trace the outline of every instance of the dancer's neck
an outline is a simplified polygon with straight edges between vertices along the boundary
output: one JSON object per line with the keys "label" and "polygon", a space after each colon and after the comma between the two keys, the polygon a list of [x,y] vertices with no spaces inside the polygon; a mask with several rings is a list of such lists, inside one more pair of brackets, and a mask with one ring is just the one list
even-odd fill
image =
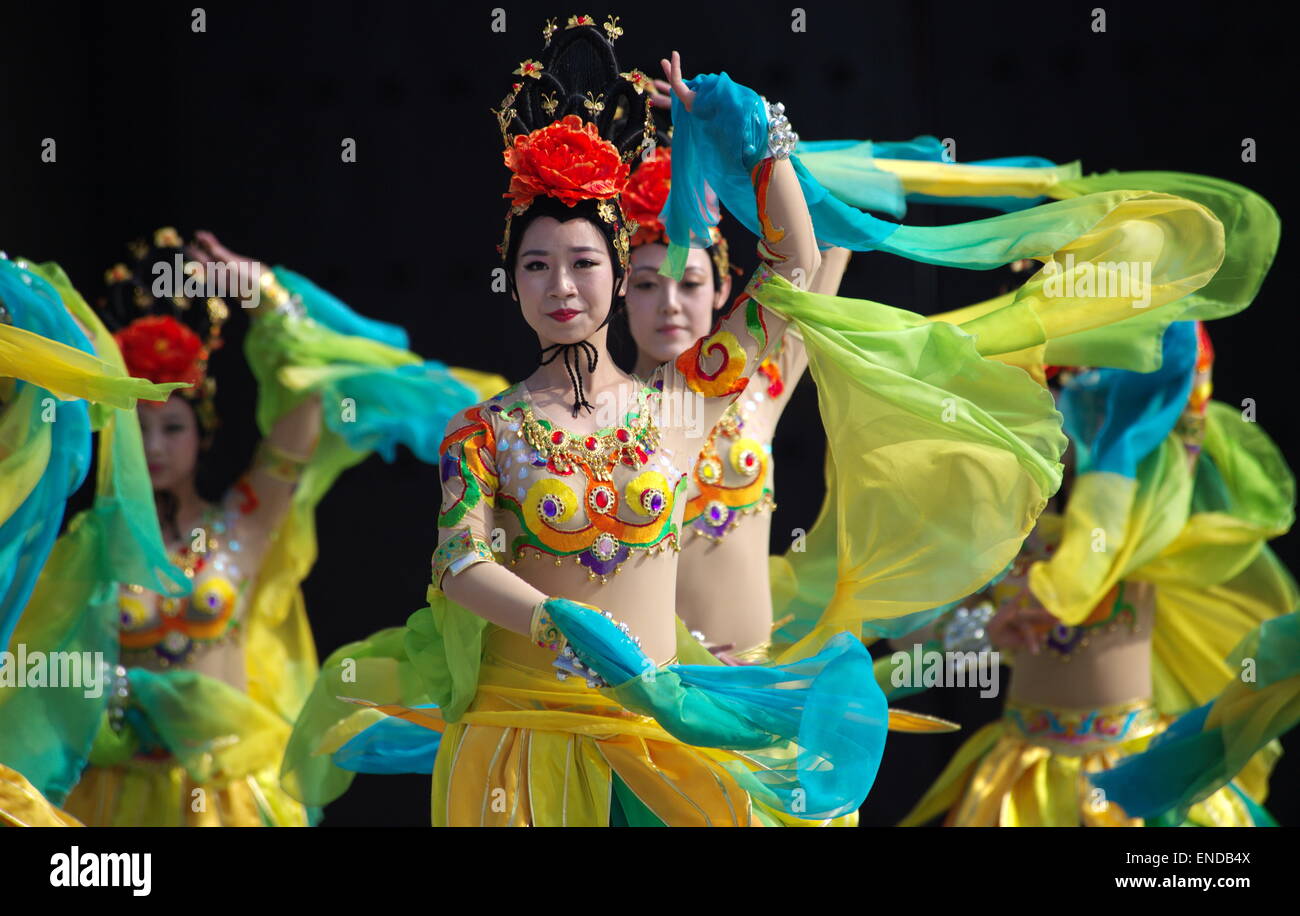
{"label": "dancer's neck", "polygon": [[208,507],[206,501],[198,494],[194,481],[190,479],[168,491],[175,501],[175,515],[167,518],[161,500],[155,500],[159,503],[158,510],[159,522],[164,538],[169,541],[186,541],[192,529],[200,524]]}

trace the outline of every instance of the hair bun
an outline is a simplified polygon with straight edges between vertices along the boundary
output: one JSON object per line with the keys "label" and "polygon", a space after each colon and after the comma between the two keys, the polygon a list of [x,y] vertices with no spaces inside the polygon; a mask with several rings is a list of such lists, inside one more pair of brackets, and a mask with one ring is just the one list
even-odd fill
{"label": "hair bun", "polygon": [[612,41],[623,33],[612,16],[599,28],[590,16],[572,16],[562,30],[551,19],[543,30],[545,45],[539,60],[523,60],[513,73],[519,78],[495,112],[506,148],[512,146],[515,137],[533,132],[572,114],[596,126],[599,136],[613,144],[624,162],[630,162],[644,146],[654,141],[655,127],[647,93],[652,83],[642,71],[620,72]]}

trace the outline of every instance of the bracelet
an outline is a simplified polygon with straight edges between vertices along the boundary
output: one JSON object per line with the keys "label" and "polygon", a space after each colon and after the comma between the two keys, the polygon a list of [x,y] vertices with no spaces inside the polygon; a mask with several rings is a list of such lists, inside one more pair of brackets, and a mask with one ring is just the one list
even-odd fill
{"label": "bracelet", "polygon": [[295,485],[301,477],[304,468],[311,459],[293,455],[279,448],[269,440],[263,439],[259,446],[255,463],[255,467],[274,479]]}
{"label": "bracelet", "polygon": [[495,562],[495,558],[488,543],[475,535],[467,528],[455,529],[453,534],[437,546],[432,557],[433,585],[439,588],[444,575],[449,571],[454,576],[472,566],[482,562]]}
{"label": "bracelet", "polygon": [[120,732],[124,726],[126,709],[130,702],[130,687],[127,669],[120,664],[113,667],[113,682],[110,691],[107,711],[109,724],[115,733]]}
{"label": "bracelet", "polygon": [[971,652],[982,653],[989,651],[992,647],[987,628],[995,612],[992,603],[985,601],[971,608],[964,606],[958,607],[941,623],[936,627],[937,636],[942,642],[944,651],[963,653]]}
{"label": "bracelet", "polygon": [[292,294],[280,284],[273,271],[268,268],[264,268],[260,270],[258,282],[261,297],[269,301],[273,311],[287,314],[302,318],[306,313],[298,296]]}
{"label": "bracelet", "polygon": [[558,654],[564,652],[568,647],[568,641],[557,625],[552,621],[546,607],[547,602],[552,599],[548,598],[537,603],[534,607],[530,625],[530,637],[537,646],[554,651]]}
{"label": "bracelet", "polygon": [[767,109],[768,121],[768,152],[770,157],[777,160],[787,159],[799,142],[798,134],[793,131],[787,117],[784,113],[785,109],[781,102],[770,102],[764,97],[760,97]]}
{"label": "bracelet", "polygon": [[[535,639],[540,635],[545,638],[548,634],[541,628],[548,624],[552,627],[560,640],[557,657],[552,664],[556,671],[556,680],[565,681],[570,677],[575,676],[584,679],[589,688],[594,689],[610,686],[608,682],[595,670],[576,654],[573,648],[551,620],[545,610],[546,603],[553,599],[549,598],[535,606],[532,631]],[[628,625],[614,619],[612,614],[593,605],[565,598],[574,604],[583,606],[602,615],[630,639],[639,649],[641,645],[640,638],[632,635]],[[555,644],[538,642],[548,648],[555,648]]]}
{"label": "bracelet", "polygon": [[261,296],[267,299],[273,307],[279,307],[289,300],[290,295],[278,281],[273,271],[269,269],[260,269],[258,282]]}

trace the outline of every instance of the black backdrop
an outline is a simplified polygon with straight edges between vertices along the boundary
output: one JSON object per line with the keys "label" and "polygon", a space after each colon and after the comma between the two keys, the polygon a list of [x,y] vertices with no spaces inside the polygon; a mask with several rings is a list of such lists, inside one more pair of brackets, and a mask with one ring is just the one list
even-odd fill
{"label": "black backdrop", "polygon": [[[123,243],[163,225],[211,229],[235,250],[300,270],[368,315],[406,325],[416,352],[518,379],[532,368],[535,350],[508,297],[489,290],[507,183],[492,106],[506,93],[519,60],[538,55],[545,17],[621,15],[620,63],[655,73],[656,59],[677,48],[689,73],[723,70],[785,104],[796,128],[809,138],[905,139],[924,132],[956,139],[959,160],[1025,153],[1083,162],[1085,170],[1179,169],[1230,178],[1263,193],[1289,219],[1293,190],[1285,182],[1281,102],[1296,73],[1272,10],[1217,3],[1110,5],[1104,34],[1092,31],[1092,3],[805,2],[806,32],[793,33],[790,4],[637,3],[618,9],[506,3],[504,33],[493,32],[490,3],[204,4],[206,32],[191,31],[193,3],[31,4],[5,11],[0,158],[6,194],[0,209],[0,249],[62,264],[89,298],[102,288],[102,270],[124,257]],[[319,510],[320,556],[305,590],[321,655],[380,627],[400,624],[423,600],[436,524],[436,475],[405,454],[392,466],[373,458],[344,477]],[[1250,312],[1214,324],[1216,397],[1231,404],[1255,398],[1259,419],[1294,461],[1300,456],[1292,423],[1289,296],[1293,242],[1284,236],[1275,268]],[[878,255],[857,255],[843,283],[845,293],[931,313],[996,293],[1007,277],[920,267]],[[810,379],[803,381],[774,445],[781,482],[773,539],[811,522],[820,503],[823,441]],[[894,737],[862,823],[892,824],[935,777],[962,737]],[[427,824],[427,777],[364,777],[327,812],[326,824]],[[251,381],[241,374],[236,328],[220,362],[225,472],[233,473],[252,448]],[[910,703],[972,727],[994,718],[1002,701],[940,689]],[[1284,824],[1300,822],[1299,764],[1292,755],[1276,770],[1270,807]],[[916,208],[910,222],[950,221],[984,214]],[[1273,544],[1295,570],[1297,538],[1289,535]],[[730,233],[742,264],[754,260],[733,223]],[[356,163],[340,161],[343,138],[356,139]],[[1258,162],[1242,162],[1243,138],[1257,141]],[[43,139],[55,139],[56,162],[41,162]]]}

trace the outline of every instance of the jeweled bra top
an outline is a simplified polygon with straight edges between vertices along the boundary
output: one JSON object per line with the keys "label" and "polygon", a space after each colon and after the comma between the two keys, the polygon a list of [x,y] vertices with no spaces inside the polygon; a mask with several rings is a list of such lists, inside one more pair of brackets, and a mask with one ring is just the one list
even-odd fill
{"label": "jeweled bra top", "polygon": [[[750,295],[776,276],[769,266],[760,263],[748,286],[716,320],[713,330],[640,385],[620,424],[588,434],[574,434],[540,414],[523,384],[517,384],[493,398],[461,413],[450,423],[441,446],[442,501],[439,517],[440,542],[433,556],[433,586],[440,589],[444,577],[505,554],[512,565],[529,556],[552,556],[558,566],[567,558],[586,568],[588,579],[605,583],[635,551],[680,550],[681,519],[685,516],[689,472],[698,453],[696,441],[721,422],[727,405],[746,392],[752,377],[772,384],[769,375],[757,371],[783,338],[789,323],[778,314],[768,312]],[[747,457],[740,448],[734,459],[749,471],[760,463],[757,450]],[[692,414],[707,421],[701,431],[688,421]],[[680,463],[676,455],[693,456],[690,464]]]}
{"label": "jeweled bra top", "polygon": [[770,358],[761,363],[755,376],[740,398],[731,404],[721,420],[713,427],[693,467],[684,524],[699,535],[714,539],[723,538],[744,515],[775,509],[773,495],[773,469],[770,431],[752,437],[746,435],[746,424],[757,412],[764,401],[779,397],[785,388],[778,362]]}
{"label": "jeweled bra top", "polygon": [[134,585],[121,587],[118,598],[120,646],[125,664],[146,664],[152,661],[161,667],[186,664],[199,650],[237,637],[239,624],[237,611],[245,577],[240,567],[241,546],[237,540],[227,538],[228,524],[219,513],[210,509],[204,516],[203,527],[207,532],[201,553],[188,544],[172,555],[172,560],[192,580],[194,587],[190,598],[172,598],[160,596]]}
{"label": "jeweled bra top", "polygon": [[[676,508],[685,497],[687,482],[662,447],[655,419],[659,390],[642,386],[621,425],[603,428],[589,435],[571,433],[536,413],[525,386],[518,384],[462,414],[463,424],[445,439],[440,470],[446,496],[438,525],[454,532],[434,554],[435,584],[447,569],[457,570],[457,561],[493,549],[505,552],[512,566],[532,554],[553,556],[557,565],[569,558],[587,569],[589,579],[605,581],[636,551],[680,550]],[[490,527],[499,526],[508,542],[485,546],[467,522],[467,515],[490,508]]]}
{"label": "jeweled bra top", "polygon": [[[1067,662],[1078,652],[1089,648],[1094,637],[1124,627],[1131,633],[1139,632],[1139,611],[1128,595],[1129,589],[1126,582],[1120,580],[1103,597],[1087,618],[1074,626],[1059,622],[1051,627],[1044,644],[1057,659]],[[1000,608],[1012,606],[1022,609],[1039,603],[1027,585],[1027,570],[1036,562],[1049,560],[1059,545],[1059,530],[1047,536],[1039,526],[1028,537],[1006,578],[992,589],[994,599]]]}

